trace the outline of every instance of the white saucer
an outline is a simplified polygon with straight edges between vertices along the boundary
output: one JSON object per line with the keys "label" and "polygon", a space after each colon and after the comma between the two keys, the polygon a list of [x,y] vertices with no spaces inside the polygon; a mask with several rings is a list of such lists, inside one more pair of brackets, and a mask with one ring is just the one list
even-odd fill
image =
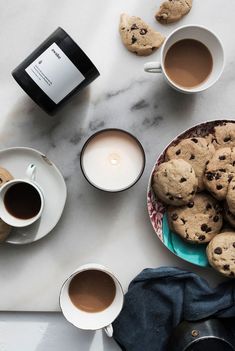
{"label": "white saucer", "polygon": [[37,168],[36,173],[36,180],[42,189],[44,194],[45,204],[41,218],[33,224],[29,226],[21,228],[13,228],[11,233],[6,242],[11,244],[15,244],[19,245],[26,244],[36,241],[47,235],[55,226],[59,220],[62,214],[66,200],[67,194],[66,184],[63,177],[57,167],[43,154],[35,149],[23,147],[15,147],[13,148],[4,149],[0,151],[0,165],[8,170],[12,174],[14,178],[25,178],[27,166],[31,163],[35,164]]}

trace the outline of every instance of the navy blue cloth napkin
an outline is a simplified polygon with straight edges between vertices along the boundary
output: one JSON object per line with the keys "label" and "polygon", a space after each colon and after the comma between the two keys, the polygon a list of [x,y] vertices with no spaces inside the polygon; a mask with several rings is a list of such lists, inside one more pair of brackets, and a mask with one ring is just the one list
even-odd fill
{"label": "navy blue cloth napkin", "polygon": [[226,281],[215,288],[211,288],[205,280],[194,273],[170,267],[163,267],[156,269],[145,269],[132,281],[126,295],[123,309],[119,316],[113,324],[115,339],[124,351],[166,351],[167,347],[168,339],[173,329],[183,320],[194,321],[209,317],[226,318],[235,317],[235,280]]}

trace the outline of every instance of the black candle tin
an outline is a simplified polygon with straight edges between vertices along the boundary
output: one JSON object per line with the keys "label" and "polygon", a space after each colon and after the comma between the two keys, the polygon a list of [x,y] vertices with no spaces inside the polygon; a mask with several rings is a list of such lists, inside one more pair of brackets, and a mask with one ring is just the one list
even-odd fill
{"label": "black candle tin", "polygon": [[216,319],[211,319],[207,320],[193,322],[189,322],[185,321],[179,324],[174,330],[170,338],[168,347],[168,351],[231,351],[235,351],[235,342],[227,324],[225,328],[225,326],[220,320]]}
{"label": "black candle tin", "polygon": [[[138,182],[142,175],[144,171],[146,163],[146,159],[145,152],[143,146],[139,140],[134,135],[127,131],[122,129],[116,128],[108,128],[97,131],[93,134],[87,139],[82,148],[80,155],[80,164],[81,170],[83,175],[90,185],[99,190],[109,193],[119,193],[129,189],[135,185]],[[135,181],[128,186],[124,188],[116,190],[108,190],[100,187],[92,182],[87,175],[83,165],[83,156],[87,146],[92,140],[94,138],[98,135],[104,133],[108,132],[111,131],[115,131],[119,132],[124,133],[133,138],[138,146],[142,154],[143,160],[143,164],[140,172],[138,176]]]}
{"label": "black candle tin", "polygon": [[92,62],[83,51],[63,29],[59,27],[35,50],[17,67],[13,70],[12,74],[14,78],[27,94],[45,111],[49,114],[53,115],[72,97],[79,92],[86,86],[99,76],[99,72]]}

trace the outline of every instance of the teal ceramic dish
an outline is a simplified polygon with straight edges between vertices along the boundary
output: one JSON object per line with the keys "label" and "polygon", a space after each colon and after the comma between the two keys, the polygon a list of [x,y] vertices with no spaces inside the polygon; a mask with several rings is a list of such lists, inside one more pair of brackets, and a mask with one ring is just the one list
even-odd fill
{"label": "teal ceramic dish", "polygon": [[155,232],[164,245],[173,253],[184,260],[199,266],[204,267],[210,266],[209,265],[206,254],[206,244],[196,245],[187,243],[179,236],[170,230],[167,220],[166,211],[166,206],[162,202],[157,199],[152,187],[152,178],[156,168],[160,164],[165,161],[165,153],[168,147],[178,144],[182,139],[194,137],[202,137],[214,132],[213,131],[215,126],[223,124],[225,122],[235,123],[235,121],[229,120],[219,120],[203,123],[195,126],[189,129],[178,136],[167,146],[157,160],[150,175],[147,194],[147,207],[151,223]]}

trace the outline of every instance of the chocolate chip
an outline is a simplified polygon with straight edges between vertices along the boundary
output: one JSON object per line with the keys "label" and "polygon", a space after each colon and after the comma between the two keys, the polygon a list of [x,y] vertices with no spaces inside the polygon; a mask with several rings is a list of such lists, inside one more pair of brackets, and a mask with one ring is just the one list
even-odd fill
{"label": "chocolate chip", "polygon": [[212,209],[211,203],[210,205],[209,202],[206,206],[206,210]]}
{"label": "chocolate chip", "polygon": [[220,157],[219,155],[219,160],[225,160],[226,158],[226,156],[225,155],[221,155]]}
{"label": "chocolate chip", "polygon": [[186,222],[187,221],[182,218],[180,218],[184,225],[186,223]]}
{"label": "chocolate chip", "polygon": [[219,220],[219,216],[217,215],[216,214],[213,218],[214,223],[215,222],[218,222]]}
{"label": "chocolate chip", "polygon": [[235,161],[233,161],[233,166],[235,166]]}
{"label": "chocolate chip", "polygon": [[222,248],[221,247],[217,247],[214,249],[214,253],[218,254],[218,255],[222,254]]}
{"label": "chocolate chip", "polygon": [[224,138],[224,142],[227,142],[231,140],[231,137],[229,136]]}
{"label": "chocolate chip", "polygon": [[172,202],[174,199],[174,197],[173,196],[169,196],[169,198]]}
{"label": "chocolate chip", "polygon": [[197,238],[201,241],[204,241],[206,237],[204,236],[206,235],[201,235]]}
{"label": "chocolate chip", "polygon": [[222,185],[218,184],[216,187],[217,190],[220,190],[224,187]]}
{"label": "chocolate chip", "polygon": [[131,30],[139,29],[137,25],[135,23],[131,26]]}
{"label": "chocolate chip", "polygon": [[223,168],[219,169],[220,172],[224,172],[225,174],[226,170],[227,169],[221,169]]}
{"label": "chocolate chip", "polygon": [[180,183],[182,183],[186,181],[187,181],[187,179],[183,177],[180,179]]}
{"label": "chocolate chip", "polygon": [[140,31],[140,34],[143,35],[144,35],[148,32],[147,29],[142,28]]}
{"label": "chocolate chip", "polygon": [[215,178],[217,180],[221,178],[221,175],[218,173],[216,173]]}
{"label": "chocolate chip", "polygon": [[192,138],[191,141],[195,142],[193,143],[198,143],[198,140],[196,138]]}
{"label": "chocolate chip", "polygon": [[206,229],[206,233],[208,233],[212,231],[211,227],[209,227]]}
{"label": "chocolate chip", "polygon": [[181,150],[179,149],[174,153],[177,155],[179,155],[181,152]]}
{"label": "chocolate chip", "polygon": [[226,272],[227,271],[230,269],[230,265],[228,264],[227,264],[223,266],[223,268]]}
{"label": "chocolate chip", "polygon": [[207,224],[202,224],[201,226],[201,230],[205,232],[206,232],[207,228],[208,228]]}
{"label": "chocolate chip", "polygon": [[189,194],[192,195],[196,194],[195,193],[195,191],[193,191]]}
{"label": "chocolate chip", "polygon": [[137,39],[133,34],[132,39],[132,44],[134,44],[137,40]]}
{"label": "chocolate chip", "polygon": [[208,165],[209,164],[209,160],[207,161],[206,161],[205,165]]}
{"label": "chocolate chip", "polygon": [[235,186],[234,187],[233,185],[232,190],[235,190]]}
{"label": "chocolate chip", "polygon": [[230,183],[233,178],[232,174],[231,176],[230,174],[228,177],[228,182]]}
{"label": "chocolate chip", "polygon": [[233,242],[233,246],[235,249],[235,242]]}
{"label": "chocolate chip", "polygon": [[175,221],[178,219],[178,215],[175,213],[173,213],[171,217],[172,220]]}
{"label": "chocolate chip", "polygon": [[190,158],[188,159],[192,160],[195,159],[195,155],[191,154]]}
{"label": "chocolate chip", "polygon": [[3,181],[1,177],[0,179],[0,183],[4,182]]}
{"label": "chocolate chip", "polygon": [[206,175],[207,180],[212,181],[214,177],[214,174],[210,172],[209,171]]}
{"label": "chocolate chip", "polygon": [[190,202],[189,202],[187,206],[190,208],[192,208],[194,206],[194,202],[192,201]]}

